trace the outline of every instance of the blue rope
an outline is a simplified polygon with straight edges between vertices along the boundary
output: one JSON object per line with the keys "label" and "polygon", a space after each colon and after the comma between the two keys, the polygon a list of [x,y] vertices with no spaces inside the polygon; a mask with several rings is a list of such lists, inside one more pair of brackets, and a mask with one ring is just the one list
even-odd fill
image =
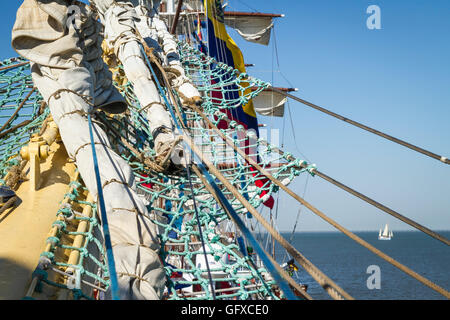
{"label": "blue rope", "polygon": [[[183,141],[184,145],[187,146],[194,158],[194,161],[216,193],[222,203],[233,219],[244,236],[253,247],[258,254],[271,275],[272,275],[287,299],[292,300],[298,300],[298,296],[294,295],[287,282],[283,278],[258,242],[235,211],[220,189],[217,185],[214,179],[206,169],[199,157],[195,154],[187,143]],[[148,58],[141,44],[141,50],[145,57],[149,68],[154,78],[158,88],[166,104],[179,132],[182,133],[182,129],[177,120],[171,105],[165,96]]]}
{"label": "blue rope", "polygon": [[118,293],[118,283],[116,271],[115,267],[114,256],[112,250],[111,240],[106,212],[105,205],[98,164],[97,154],[96,153],[94,140],[92,127],[93,127],[90,113],[88,113],[89,131],[90,135],[94,167],[96,179],[99,202],[102,221],[102,225],[105,243],[109,273],[111,284],[112,300],[120,300]]}

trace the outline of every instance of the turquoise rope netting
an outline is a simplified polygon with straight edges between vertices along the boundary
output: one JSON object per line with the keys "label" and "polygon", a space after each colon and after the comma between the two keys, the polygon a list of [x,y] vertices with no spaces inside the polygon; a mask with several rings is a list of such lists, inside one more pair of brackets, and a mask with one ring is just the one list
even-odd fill
{"label": "turquoise rope netting", "polygon": [[[173,300],[188,299],[212,299],[210,284],[207,276],[204,254],[201,248],[193,201],[195,197],[216,293],[216,299],[280,299],[274,289],[275,283],[256,257],[250,255],[240,240],[239,234],[224,211],[198,178],[193,174],[194,195],[192,195],[187,178],[183,172],[175,174],[161,173],[150,170],[146,163],[153,161],[153,139],[143,112],[133,92],[132,84],[128,83],[123,86],[118,86],[130,105],[127,114],[111,118],[104,114],[99,115],[98,119],[107,124],[103,127],[110,135],[112,144],[134,170],[138,188],[138,192],[146,201],[155,223],[160,226],[161,254],[167,277],[167,288],[164,298]],[[227,117],[227,111],[245,104],[270,85],[265,82],[250,77],[222,64],[218,65],[210,58],[185,44],[180,44],[180,54],[186,73],[198,88],[204,101],[201,108],[204,113],[216,126]],[[253,207],[258,208],[270,196],[279,189],[251,167],[232,149],[228,147],[217,133],[206,126],[200,115],[190,109],[182,109],[183,123],[188,127],[191,137],[202,151],[220,170],[225,177],[243,193]],[[275,147],[263,139],[246,132],[236,121],[231,121],[226,129],[220,129],[239,147],[245,146],[249,156],[258,157],[260,165],[286,185],[303,172],[313,173],[314,165],[301,169],[302,160],[289,160],[291,155],[287,153],[282,155],[273,151]],[[17,152],[29,139],[30,128],[37,130],[48,113],[48,108],[39,116],[40,96],[36,94],[30,97],[22,111],[29,110],[28,117],[32,122],[2,138],[0,170],[1,178],[19,159]],[[74,298],[92,298],[92,287],[80,285],[81,280],[92,281],[104,288],[108,287],[107,272],[103,248],[96,245],[96,258],[84,250],[84,255],[95,261],[99,274],[93,271],[85,272],[84,259],[76,266],[70,266],[63,261],[54,261],[54,265],[62,271],[69,266],[83,271],[76,274],[78,286],[69,288],[63,282],[56,285],[72,290]],[[28,66],[0,73],[0,79],[5,91],[1,91],[2,111],[14,112],[12,105],[17,107],[32,87]],[[238,213],[250,220],[244,206],[218,181],[217,184]],[[94,243],[101,241],[92,229],[85,235]],[[230,98],[226,91],[231,89],[240,91],[239,98]],[[56,250],[63,242],[53,239]],[[18,88],[14,96],[9,89],[12,86]],[[59,237],[69,236],[63,229]],[[213,92],[222,92],[222,97],[218,98]],[[11,145],[4,148],[4,138]],[[256,181],[263,181],[262,185],[256,186]],[[21,121],[17,119],[8,128]],[[93,227],[98,221],[90,221]],[[256,89],[246,90],[249,86]]]}
{"label": "turquoise rope netting", "polygon": [[[13,67],[26,61],[21,58],[12,58],[4,60],[0,64],[0,68],[6,68],[0,74],[0,128],[4,128],[0,131],[0,183],[5,184],[4,178],[11,167],[19,165],[18,156],[19,151],[29,140],[32,134],[38,132],[44,120],[48,114],[48,109],[40,113],[41,102],[42,98],[38,92],[34,92],[27,98],[33,88],[33,84],[29,70],[29,65],[24,65],[17,67]],[[14,115],[15,111],[18,109],[22,102],[24,102],[22,108]]]}

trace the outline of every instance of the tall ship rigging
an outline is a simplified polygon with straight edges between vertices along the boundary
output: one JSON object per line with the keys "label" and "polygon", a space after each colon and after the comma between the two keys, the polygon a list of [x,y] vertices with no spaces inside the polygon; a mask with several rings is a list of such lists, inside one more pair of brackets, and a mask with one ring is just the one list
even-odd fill
{"label": "tall ship rigging", "polygon": [[[444,165],[450,164],[448,159],[354,121],[297,97],[294,88],[280,88],[248,74],[242,53],[225,28],[235,29],[245,40],[262,45],[269,44],[274,19],[283,18],[283,14],[229,11],[220,0],[153,1],[149,0],[114,1],[98,0],[88,2],[24,0],[20,7],[13,33],[13,47],[21,56],[3,60],[0,67],[0,184],[0,299],[68,300],[73,299],[251,300],[313,299],[306,286],[293,277],[299,270],[310,275],[332,299],[339,300],[355,299],[325,274],[277,231],[274,215],[277,194],[283,192],[357,243],[445,297],[450,298],[448,291],[393,259],[330,218],[290,188],[291,182],[300,176],[323,179],[448,246],[448,239],[321,172],[315,165],[269,143],[259,132],[258,115],[284,117],[284,105],[290,99],[437,160]],[[275,241],[288,258],[277,262]],[[46,28],[48,38],[39,38],[38,28]],[[264,245],[261,233],[269,234],[271,244]],[[260,214],[263,208],[270,208],[270,220]]]}

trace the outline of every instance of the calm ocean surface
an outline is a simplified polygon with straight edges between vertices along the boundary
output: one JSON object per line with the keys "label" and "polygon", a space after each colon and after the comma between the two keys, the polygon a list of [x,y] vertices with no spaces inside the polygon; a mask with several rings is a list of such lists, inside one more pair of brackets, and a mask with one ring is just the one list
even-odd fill
{"label": "calm ocean surface", "polygon": [[[302,232],[295,235],[292,243],[300,252],[323,272],[356,299],[370,300],[374,299],[381,300],[423,299],[427,300],[444,299],[446,298],[394,267],[341,233],[329,232],[320,232],[314,233]],[[378,241],[378,232],[356,232],[357,235],[380,250],[429,280],[450,291],[450,248],[444,244],[420,232],[408,231],[400,232],[394,232],[394,237],[389,241]],[[301,268],[298,272],[299,282],[308,284],[308,293],[315,299],[331,299],[328,295],[314,280],[309,274],[296,263]],[[367,273],[367,268],[372,265],[380,266],[381,276],[381,288],[369,290],[367,286],[367,280],[371,274]],[[284,249],[276,245],[276,260],[281,263],[287,259]],[[445,237],[450,239],[450,231],[438,232]],[[284,238],[289,239],[290,234],[283,234]]]}

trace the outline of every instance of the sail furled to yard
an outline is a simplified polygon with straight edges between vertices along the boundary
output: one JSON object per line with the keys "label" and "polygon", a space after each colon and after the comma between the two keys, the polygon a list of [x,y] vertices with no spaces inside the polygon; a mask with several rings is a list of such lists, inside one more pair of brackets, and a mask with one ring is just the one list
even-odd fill
{"label": "sail furled to yard", "polygon": [[226,15],[224,21],[226,25],[234,29],[247,41],[259,44],[265,45],[269,44],[271,35],[271,31],[274,25],[272,17],[268,16],[260,16],[230,15]]}

